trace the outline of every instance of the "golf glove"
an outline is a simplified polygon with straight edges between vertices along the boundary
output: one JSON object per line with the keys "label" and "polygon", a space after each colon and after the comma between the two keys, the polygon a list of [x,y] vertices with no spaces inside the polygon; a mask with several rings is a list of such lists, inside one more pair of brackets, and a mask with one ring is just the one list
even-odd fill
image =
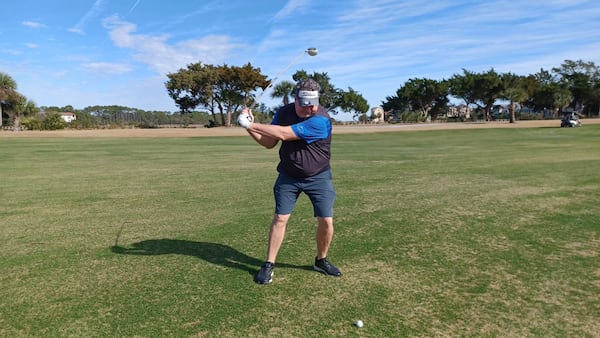
{"label": "golf glove", "polygon": [[240,114],[237,120],[238,124],[242,127],[246,129],[248,128],[253,121],[253,117],[249,114],[245,112],[244,112]]}

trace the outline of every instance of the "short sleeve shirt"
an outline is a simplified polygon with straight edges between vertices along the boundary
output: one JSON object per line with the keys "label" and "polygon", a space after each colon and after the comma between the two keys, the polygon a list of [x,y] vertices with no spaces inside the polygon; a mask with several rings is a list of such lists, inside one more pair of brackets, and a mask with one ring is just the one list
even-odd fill
{"label": "short sleeve shirt", "polygon": [[288,141],[283,141],[279,151],[280,162],[277,168],[279,172],[282,172],[289,176],[299,178],[305,178],[316,175],[330,169],[330,152],[332,128],[330,118],[327,112],[323,107],[319,107],[316,114],[306,119],[302,119],[297,116],[295,112],[295,105],[293,103],[283,107],[276,113],[272,123],[274,125],[289,126],[300,140]]}

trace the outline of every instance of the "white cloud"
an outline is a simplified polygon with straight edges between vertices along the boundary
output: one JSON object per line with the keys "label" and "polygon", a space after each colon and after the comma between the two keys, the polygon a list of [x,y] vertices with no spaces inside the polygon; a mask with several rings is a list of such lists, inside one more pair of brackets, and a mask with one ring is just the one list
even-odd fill
{"label": "white cloud", "polygon": [[83,35],[84,33],[84,31],[80,29],[74,27],[72,28],[67,29],[67,31],[78,34]]}
{"label": "white cloud", "polygon": [[34,49],[35,49],[39,47],[39,45],[32,43],[26,43],[24,44],[27,48]]}
{"label": "white cloud", "polygon": [[119,63],[97,62],[93,62],[91,63],[86,63],[82,65],[84,69],[95,73],[104,74],[120,74],[130,72],[132,69],[131,65]]}
{"label": "white cloud", "polygon": [[137,28],[135,24],[122,20],[117,16],[110,16],[103,21],[104,27],[108,29],[112,41],[119,47],[133,50],[135,59],[146,64],[160,75],[175,71],[191,63],[200,62],[207,64],[220,63],[239,45],[231,41],[231,37],[220,35],[210,35],[200,39],[186,40],[175,43],[169,43],[170,35],[155,35],[135,34]]}
{"label": "white cloud", "polygon": [[3,53],[16,56],[18,55],[22,55],[23,53],[22,51],[14,49],[5,49],[7,50],[2,50]]}
{"label": "white cloud", "polygon": [[25,26],[33,28],[38,28],[45,27],[45,25],[41,23],[32,21],[24,21],[21,23]]}

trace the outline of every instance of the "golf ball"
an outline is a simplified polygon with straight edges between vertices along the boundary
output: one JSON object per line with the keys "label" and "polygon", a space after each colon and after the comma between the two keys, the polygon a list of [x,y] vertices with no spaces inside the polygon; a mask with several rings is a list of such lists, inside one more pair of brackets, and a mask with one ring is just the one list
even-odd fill
{"label": "golf ball", "polygon": [[359,328],[363,327],[363,323],[362,320],[357,320],[355,324],[358,328]]}

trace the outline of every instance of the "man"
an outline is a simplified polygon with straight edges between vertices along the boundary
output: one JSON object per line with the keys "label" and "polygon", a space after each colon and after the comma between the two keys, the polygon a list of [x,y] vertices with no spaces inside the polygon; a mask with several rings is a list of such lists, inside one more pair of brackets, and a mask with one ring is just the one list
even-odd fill
{"label": "man", "polygon": [[270,125],[254,123],[252,112],[247,108],[243,110],[238,119],[238,123],[243,127],[257,143],[269,149],[275,147],[280,140],[282,142],[279,152],[280,161],[277,167],[279,174],[274,186],[275,212],[270,228],[266,260],[255,277],[255,281],[260,284],[267,284],[271,282],[277,254],[283,241],[288,220],[299,196],[303,192],[310,198],[317,221],[316,241],[317,251],[313,268],[321,273],[332,276],[341,276],[340,270],[330,263],[327,258],[328,250],[333,237],[333,205],[336,194],[332,181],[330,162],[331,132],[332,128],[329,116],[326,110],[318,104],[320,87],[316,81],[310,79],[301,81],[296,85],[294,102],[279,109]]}

